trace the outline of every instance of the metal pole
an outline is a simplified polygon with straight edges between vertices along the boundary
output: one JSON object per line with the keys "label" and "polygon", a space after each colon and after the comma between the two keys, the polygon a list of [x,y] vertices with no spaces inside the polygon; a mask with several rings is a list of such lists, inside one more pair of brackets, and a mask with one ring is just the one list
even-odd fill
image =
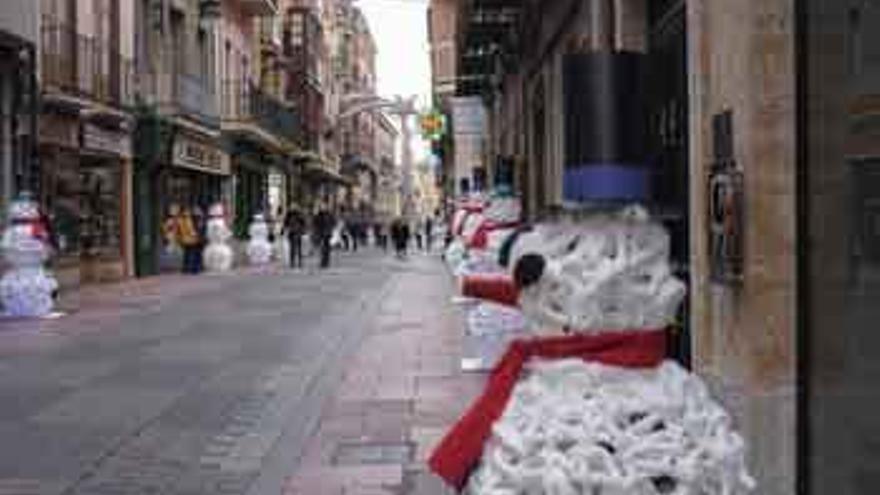
{"label": "metal pole", "polygon": [[401,121],[403,146],[402,153],[402,162],[403,182],[402,186],[403,202],[403,216],[409,222],[413,220],[414,209],[413,198],[413,179],[412,175],[413,169],[411,143],[411,131],[409,125],[409,113],[406,108],[401,108],[399,113]]}

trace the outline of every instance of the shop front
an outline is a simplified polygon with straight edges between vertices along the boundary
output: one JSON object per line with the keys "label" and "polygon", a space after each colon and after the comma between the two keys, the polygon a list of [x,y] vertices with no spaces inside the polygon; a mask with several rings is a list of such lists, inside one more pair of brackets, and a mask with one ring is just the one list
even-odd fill
{"label": "shop front", "polygon": [[[226,211],[230,211],[229,177],[231,173],[230,156],[209,136],[188,132],[178,127],[174,135],[171,151],[170,163],[160,171],[159,180],[161,222],[156,231],[162,232],[161,226],[176,212],[188,211],[200,211],[205,215],[211,205],[218,202],[224,204]],[[182,262],[177,264],[175,256],[160,258],[164,260],[162,270],[179,271],[182,267]],[[168,240],[163,237],[160,243],[161,253],[168,254]]]}
{"label": "shop front", "polygon": [[221,202],[228,206],[230,197],[227,184],[230,173],[230,156],[208,139],[186,133],[178,132],[175,137],[172,154],[172,162],[163,177],[163,211],[167,212],[172,206],[207,209],[212,203]]}
{"label": "shop front", "polygon": [[160,261],[168,246],[162,234],[162,226],[172,212],[184,208],[199,208],[205,211],[215,202],[222,202],[229,211],[231,205],[230,180],[231,167],[229,156],[213,136],[189,131],[173,122],[156,115],[143,115],[139,121],[137,164],[134,177],[134,213],[137,275],[141,277],[160,273]]}
{"label": "shop front", "polygon": [[50,219],[56,251],[53,267],[63,287],[120,280],[131,275],[133,270],[129,187],[132,170],[131,139],[127,119],[121,118],[110,121],[81,121],[75,114],[57,112],[43,114],[40,126],[41,202]]}
{"label": "shop front", "polygon": [[274,220],[276,216],[283,218],[290,197],[291,169],[288,156],[280,149],[269,149],[248,139],[236,139],[233,143],[231,157],[233,176],[233,193],[234,219],[233,230],[237,238],[245,238],[251,221],[256,214],[263,214],[268,220]]}
{"label": "shop front", "polygon": [[92,283],[114,281],[130,276],[132,272],[130,224],[130,192],[132,162],[131,139],[127,120],[116,125],[104,126],[84,121],[81,126],[81,145],[79,171],[80,193],[80,275],[82,283]]}

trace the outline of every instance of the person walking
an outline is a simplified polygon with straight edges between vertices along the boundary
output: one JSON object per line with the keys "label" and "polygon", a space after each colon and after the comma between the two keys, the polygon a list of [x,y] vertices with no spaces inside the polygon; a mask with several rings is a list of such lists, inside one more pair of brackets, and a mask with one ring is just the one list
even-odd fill
{"label": "person walking", "polygon": [[206,243],[207,233],[207,221],[205,217],[203,209],[196,205],[193,210],[193,222],[195,230],[197,234],[197,239],[195,252],[193,255],[193,273],[197,274],[203,272],[203,254]]}
{"label": "person walking", "polygon": [[183,265],[182,269],[183,273],[192,274],[197,273],[197,254],[199,247],[199,239],[198,232],[193,217],[192,210],[187,207],[182,212],[178,218],[178,225],[177,229],[180,243],[183,249]]}
{"label": "person walking", "polygon": [[402,219],[398,218],[392,223],[391,230],[391,235],[394,245],[397,257],[401,259],[406,257],[410,233],[408,224]]}
{"label": "person walking", "polygon": [[330,264],[331,247],[330,242],[336,222],[332,213],[325,207],[320,210],[316,216],[314,222],[315,235],[318,241],[320,248],[320,268],[328,268]]}
{"label": "person walking", "polygon": [[296,205],[291,205],[284,221],[283,231],[287,235],[289,247],[289,266],[292,268],[302,268],[303,264],[302,238],[306,228],[305,219],[302,213]]}
{"label": "person walking", "polygon": [[432,242],[434,233],[433,230],[433,216],[428,216],[425,221],[424,225],[425,239],[425,243],[426,251],[430,252],[432,248]]}

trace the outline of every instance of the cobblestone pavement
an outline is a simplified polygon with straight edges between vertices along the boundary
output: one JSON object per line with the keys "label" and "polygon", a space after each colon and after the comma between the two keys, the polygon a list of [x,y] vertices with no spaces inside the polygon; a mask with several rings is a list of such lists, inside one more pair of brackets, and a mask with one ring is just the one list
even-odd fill
{"label": "cobblestone pavement", "polygon": [[405,276],[394,279],[376,315],[374,327],[352,359],[347,361],[341,385],[334,392],[323,412],[318,430],[309,441],[304,458],[286,479],[283,495],[443,495],[453,493],[426,469],[425,462],[435,444],[482,388],[484,375],[464,374],[459,370],[464,344],[462,314],[449,303],[453,290],[451,278],[444,273],[438,262],[422,259],[410,259],[411,267]]}
{"label": "cobblestone pavement", "polygon": [[194,277],[166,276],[81,291],[77,299],[66,299],[68,315],[53,321],[0,320],[0,495],[253,494],[389,493],[442,493],[420,463],[431,443],[454,418],[479,384],[457,375],[458,316],[448,306],[450,283],[437,259],[420,256],[401,262],[373,253],[344,254],[329,272],[273,269]]}

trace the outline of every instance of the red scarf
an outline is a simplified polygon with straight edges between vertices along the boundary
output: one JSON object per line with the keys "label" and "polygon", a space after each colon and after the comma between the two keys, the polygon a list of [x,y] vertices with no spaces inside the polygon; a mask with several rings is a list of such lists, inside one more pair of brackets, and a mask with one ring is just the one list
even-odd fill
{"label": "red scarf", "polygon": [[485,442],[490,438],[492,426],[503,413],[523,367],[527,361],[533,357],[548,359],[580,358],[610,365],[632,368],[650,368],[658,366],[666,356],[666,332],[662,330],[573,335],[517,340],[511,343],[503,357],[494,368],[483,392],[447,434],[433,452],[428,462],[432,471],[456,489],[462,489],[481,456]]}

